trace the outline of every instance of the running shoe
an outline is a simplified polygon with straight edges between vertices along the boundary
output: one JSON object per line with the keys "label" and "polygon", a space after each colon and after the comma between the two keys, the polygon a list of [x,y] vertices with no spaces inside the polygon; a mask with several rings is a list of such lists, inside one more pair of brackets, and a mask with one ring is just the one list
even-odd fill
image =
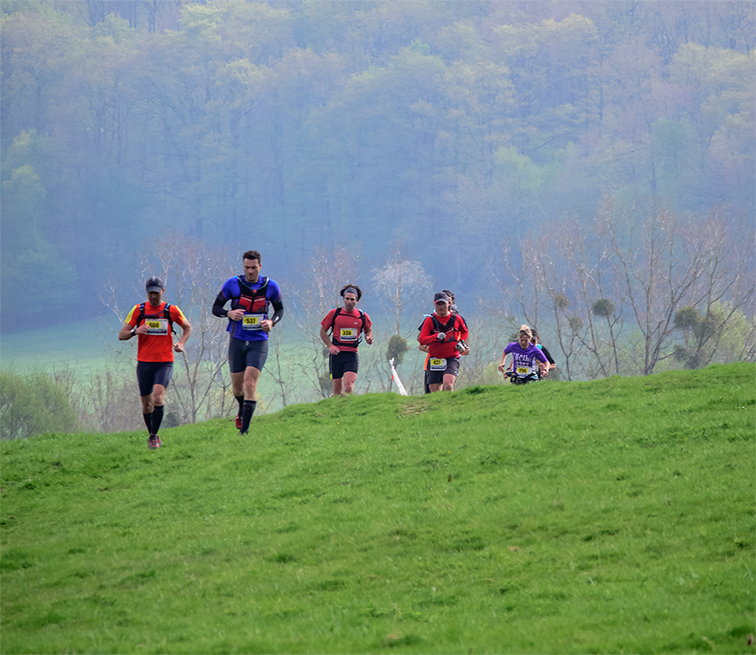
{"label": "running shoe", "polygon": [[242,418],[238,413],[235,420],[235,422],[236,428],[240,430],[242,426]]}
{"label": "running shoe", "polygon": [[160,447],[161,446],[161,442],[159,438],[155,435],[151,434],[148,440],[148,448],[151,449],[156,449]]}

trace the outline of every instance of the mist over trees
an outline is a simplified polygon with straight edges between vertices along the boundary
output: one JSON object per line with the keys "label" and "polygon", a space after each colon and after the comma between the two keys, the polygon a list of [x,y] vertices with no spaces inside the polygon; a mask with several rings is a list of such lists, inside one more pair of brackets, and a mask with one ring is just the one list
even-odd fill
{"label": "mist over trees", "polygon": [[[752,242],[754,211],[754,4],[728,1],[422,1],[296,0],[261,2],[100,1],[6,1],[2,3],[0,130],[2,198],[2,329],[28,325],[69,306],[72,319],[103,312],[99,298],[114,275],[132,288],[150,242],[170,234],[241,252],[254,247],[263,253],[267,273],[296,285],[315,251],[333,256],[345,243],[359,251],[363,277],[384,266],[395,244],[441,288],[452,288],[471,314],[479,297],[526,279],[529,245],[541,238],[542,265],[552,268],[551,284],[534,290],[550,300],[540,310],[569,348],[596,351],[602,374],[619,369],[611,344],[644,322],[621,283],[620,253],[627,252],[631,230],[665,215],[702,225],[715,214],[726,239],[743,240],[734,228],[744,225]],[[620,231],[604,281],[608,291],[595,297],[573,283],[554,283],[577,269],[561,239],[564,222],[584,231],[601,219],[608,201],[630,222]],[[728,291],[715,305],[685,297],[677,303],[699,313],[664,318],[668,337],[678,330],[681,362],[704,361],[708,356],[706,317],[733,305],[752,318],[752,294],[733,300]],[[538,312],[534,298],[527,297],[520,311]],[[753,251],[745,251],[746,273],[753,273]],[[640,369],[653,370],[654,352]],[[587,301],[608,300],[589,312]]]}

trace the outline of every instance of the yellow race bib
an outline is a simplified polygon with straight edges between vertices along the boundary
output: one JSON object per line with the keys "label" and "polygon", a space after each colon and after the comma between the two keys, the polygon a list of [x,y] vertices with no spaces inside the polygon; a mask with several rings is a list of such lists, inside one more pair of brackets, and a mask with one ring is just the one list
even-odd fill
{"label": "yellow race bib", "polygon": [[242,320],[242,329],[247,330],[260,330],[262,321],[266,319],[264,314],[244,314]]}
{"label": "yellow race bib", "polygon": [[145,320],[145,325],[147,326],[148,330],[147,334],[152,335],[164,335],[168,334],[168,320],[164,318],[151,318]]}
{"label": "yellow race bib", "polygon": [[429,362],[429,370],[434,371],[442,371],[446,370],[447,364],[446,359],[440,358],[431,358]]}
{"label": "yellow race bib", "polygon": [[344,342],[352,342],[357,341],[358,337],[358,330],[354,328],[340,328],[340,334],[339,341]]}

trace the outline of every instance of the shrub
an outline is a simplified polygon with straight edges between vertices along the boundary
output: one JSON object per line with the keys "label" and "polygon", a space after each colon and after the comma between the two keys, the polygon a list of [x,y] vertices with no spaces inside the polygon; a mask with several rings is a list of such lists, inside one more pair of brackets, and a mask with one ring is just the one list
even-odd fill
{"label": "shrub", "polygon": [[63,385],[57,382],[48,374],[40,370],[34,370],[24,374],[13,371],[0,371],[0,439],[13,439],[24,438],[48,432],[73,432],[79,429],[75,410],[71,407],[70,400]]}
{"label": "shrub", "polygon": [[387,348],[386,360],[389,361],[393,358],[397,365],[401,364],[403,361],[404,354],[409,351],[407,341],[397,333],[390,338]]}

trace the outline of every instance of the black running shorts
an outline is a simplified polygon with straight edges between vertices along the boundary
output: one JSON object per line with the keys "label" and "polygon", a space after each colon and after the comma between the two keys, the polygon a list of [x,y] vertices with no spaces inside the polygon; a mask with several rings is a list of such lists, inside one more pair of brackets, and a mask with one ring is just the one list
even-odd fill
{"label": "black running shorts", "polygon": [[458,357],[445,359],[445,366],[444,370],[433,370],[432,359],[428,361],[427,381],[429,385],[442,384],[444,375],[453,375],[457,378],[459,371],[460,362]]}
{"label": "black running shorts", "polygon": [[344,372],[352,372],[356,374],[358,371],[359,361],[357,352],[346,352],[342,351],[335,355],[330,355],[329,366],[331,377],[334,380],[343,378]]}
{"label": "black running shorts", "polygon": [[172,375],[173,362],[138,362],[136,371],[140,392],[140,396],[144,397],[152,394],[154,385],[160,385],[167,389]]}
{"label": "black running shorts", "polygon": [[234,337],[230,337],[228,354],[229,368],[231,373],[241,373],[245,371],[247,367],[252,367],[262,371],[268,354],[268,340],[246,341]]}

